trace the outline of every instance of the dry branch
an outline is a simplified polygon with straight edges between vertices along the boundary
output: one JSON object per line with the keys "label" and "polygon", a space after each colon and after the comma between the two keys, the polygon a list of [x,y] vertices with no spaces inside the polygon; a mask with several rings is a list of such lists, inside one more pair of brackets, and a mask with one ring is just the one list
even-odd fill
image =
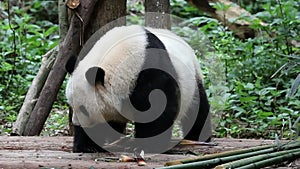
{"label": "dry branch", "polygon": [[41,66],[36,76],[33,80],[31,85],[26,95],[25,99],[17,117],[17,119],[14,124],[13,127],[11,135],[22,135],[24,131],[25,127],[35,105],[41,91],[48,76],[56,57],[58,51],[58,47],[55,47],[44,55],[43,57]]}
{"label": "dry branch", "polygon": [[[23,134],[26,135],[39,135],[42,130],[44,124],[51,110],[51,109],[61,85],[66,75],[65,66],[66,63],[71,56],[77,56],[81,48],[80,44],[79,44],[81,23],[80,19],[73,15],[71,22],[70,27],[66,36],[64,40],[60,45],[58,56],[42,90],[39,98],[27,123],[26,127]],[[81,4],[78,9],[78,13],[84,21],[84,27],[87,25],[95,4],[98,1],[94,0],[89,1],[81,1]]]}

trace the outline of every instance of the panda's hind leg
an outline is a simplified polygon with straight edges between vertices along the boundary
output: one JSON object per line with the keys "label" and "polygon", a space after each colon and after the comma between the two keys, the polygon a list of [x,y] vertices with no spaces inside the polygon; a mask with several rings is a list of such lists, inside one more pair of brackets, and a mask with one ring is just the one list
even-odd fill
{"label": "panda's hind leg", "polygon": [[[181,121],[182,126],[184,135],[184,139],[192,140],[197,141],[209,141],[211,137],[211,121],[209,111],[210,107],[206,93],[201,78],[199,77],[201,76],[197,77],[198,95],[199,93],[200,102],[196,119],[197,120],[189,118],[194,116],[194,115],[189,113],[193,113],[193,111],[188,111]],[[193,126],[191,128],[190,123],[194,122]]]}
{"label": "panda's hind leg", "polygon": [[[172,133],[172,127],[177,116],[178,111],[180,106],[180,93],[179,88],[175,80],[171,76],[164,72],[160,70],[154,69],[149,69],[140,73],[138,78],[136,87],[130,97],[131,102],[137,110],[144,111],[151,109],[151,105],[148,99],[151,92],[156,89],[160,90],[165,94],[166,98],[166,102],[165,109],[161,112],[154,112],[161,114],[156,119],[150,122],[146,123],[139,122],[135,122],[135,138],[145,138],[145,140],[149,140],[146,138],[155,137],[159,140],[160,147],[167,147],[170,141]],[[148,148],[153,152],[160,152],[159,147],[153,146],[154,143],[145,141],[140,144],[146,146],[140,147],[144,150]],[[158,101],[157,105],[161,103],[158,97]],[[151,149],[155,147],[159,150]],[[152,109],[155,110],[155,108]]]}

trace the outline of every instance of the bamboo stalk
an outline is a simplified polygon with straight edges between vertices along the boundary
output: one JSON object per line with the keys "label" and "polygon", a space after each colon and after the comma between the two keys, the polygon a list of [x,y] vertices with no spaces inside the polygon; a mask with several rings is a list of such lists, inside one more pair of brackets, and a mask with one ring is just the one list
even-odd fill
{"label": "bamboo stalk", "polygon": [[261,150],[274,147],[278,145],[263,145],[265,146],[260,146],[252,148],[243,149],[237,150],[228,151],[219,153],[211,154],[208,155],[195,157],[178,160],[170,161],[165,164],[165,166],[169,166],[181,164],[185,164],[187,163],[203,161],[213,159],[219,157],[224,157],[228,156],[241,154],[245,153],[250,152]]}
{"label": "bamboo stalk", "polygon": [[[296,149],[282,151],[266,154],[264,154],[235,161],[223,164],[215,167],[215,169],[222,169],[239,168],[248,169],[248,167],[253,168],[253,167],[259,168],[268,166],[276,164],[278,164],[289,159],[294,158],[300,157],[300,148]],[[257,164],[261,165],[258,167]],[[264,165],[264,166],[260,166],[262,165]],[[255,164],[257,165],[252,165]]]}
{"label": "bamboo stalk", "polygon": [[[203,158],[208,158],[205,156],[199,157],[195,159],[191,159],[179,161],[175,161],[178,162],[186,162],[183,164],[175,165],[171,166],[163,167],[158,169],[186,169],[190,168],[190,169],[202,167],[203,168],[209,168],[213,167],[222,163],[227,163],[233,161],[239,160],[241,159],[255,156],[281,150],[288,150],[294,148],[299,148],[300,146],[300,142],[295,141],[297,142],[291,142],[287,144],[281,145],[280,146],[272,145],[274,147],[268,148],[268,146],[261,146],[251,149],[253,152],[247,152],[240,150],[237,152],[244,152],[240,154],[239,154],[224,156],[224,154],[222,153],[210,155],[206,155],[209,156],[215,156],[212,158],[210,158],[203,160]],[[253,149],[258,149],[257,151],[253,151]],[[244,149],[242,150],[247,150],[249,151],[249,149]],[[221,157],[217,155],[221,154]],[[199,160],[200,161],[195,161],[195,160]],[[265,149],[260,149],[263,148]]]}
{"label": "bamboo stalk", "polygon": [[295,159],[300,158],[300,150],[298,149],[297,151],[299,152],[288,153],[290,154],[285,154],[285,155],[272,158],[261,161],[251,164],[249,164],[249,165],[237,168],[238,169],[256,169],[261,168],[272,165],[279,164],[285,161]]}

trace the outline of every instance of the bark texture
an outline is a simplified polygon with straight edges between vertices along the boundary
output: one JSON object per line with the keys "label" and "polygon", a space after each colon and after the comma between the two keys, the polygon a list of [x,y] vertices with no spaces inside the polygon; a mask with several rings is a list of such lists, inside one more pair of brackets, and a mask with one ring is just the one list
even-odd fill
{"label": "bark texture", "polygon": [[[71,56],[77,56],[81,48],[80,43],[81,22],[79,18],[73,15],[71,22],[70,27],[64,40],[60,45],[59,52],[57,58],[41,92],[38,100],[26,125],[23,135],[31,136],[35,135],[39,135],[42,130],[44,124],[52,108],[52,106],[56,98],[58,92],[62,83],[66,76],[65,65]],[[98,1],[94,0],[89,1],[81,1],[81,4],[78,9],[78,13],[84,21],[84,27],[87,25],[95,4]]]}

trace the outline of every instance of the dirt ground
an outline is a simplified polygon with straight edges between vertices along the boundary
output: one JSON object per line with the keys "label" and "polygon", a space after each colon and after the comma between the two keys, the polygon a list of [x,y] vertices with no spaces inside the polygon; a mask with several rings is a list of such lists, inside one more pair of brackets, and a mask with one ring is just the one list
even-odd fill
{"label": "dirt ground", "polygon": [[[72,137],[24,137],[0,136],[0,169],[4,169],[31,168],[29,169],[38,168],[49,168],[80,169],[84,168],[95,169],[104,169],[109,168],[116,169],[138,169],[162,167],[166,162],[195,156],[188,152],[192,152],[195,153],[208,154],[243,148],[272,144],[274,142],[270,140],[229,139],[215,139],[212,141],[218,145],[215,146],[199,145],[175,147],[172,152],[176,154],[145,154],[147,165],[142,167],[138,166],[136,162],[118,162],[118,160],[124,153],[109,154],[107,153],[96,153],[92,154],[84,153],[71,153],[72,147]],[[284,164],[283,166],[273,166],[267,168],[292,169],[300,169],[300,158],[298,160]],[[132,154],[126,154],[124,155],[132,156]]]}

